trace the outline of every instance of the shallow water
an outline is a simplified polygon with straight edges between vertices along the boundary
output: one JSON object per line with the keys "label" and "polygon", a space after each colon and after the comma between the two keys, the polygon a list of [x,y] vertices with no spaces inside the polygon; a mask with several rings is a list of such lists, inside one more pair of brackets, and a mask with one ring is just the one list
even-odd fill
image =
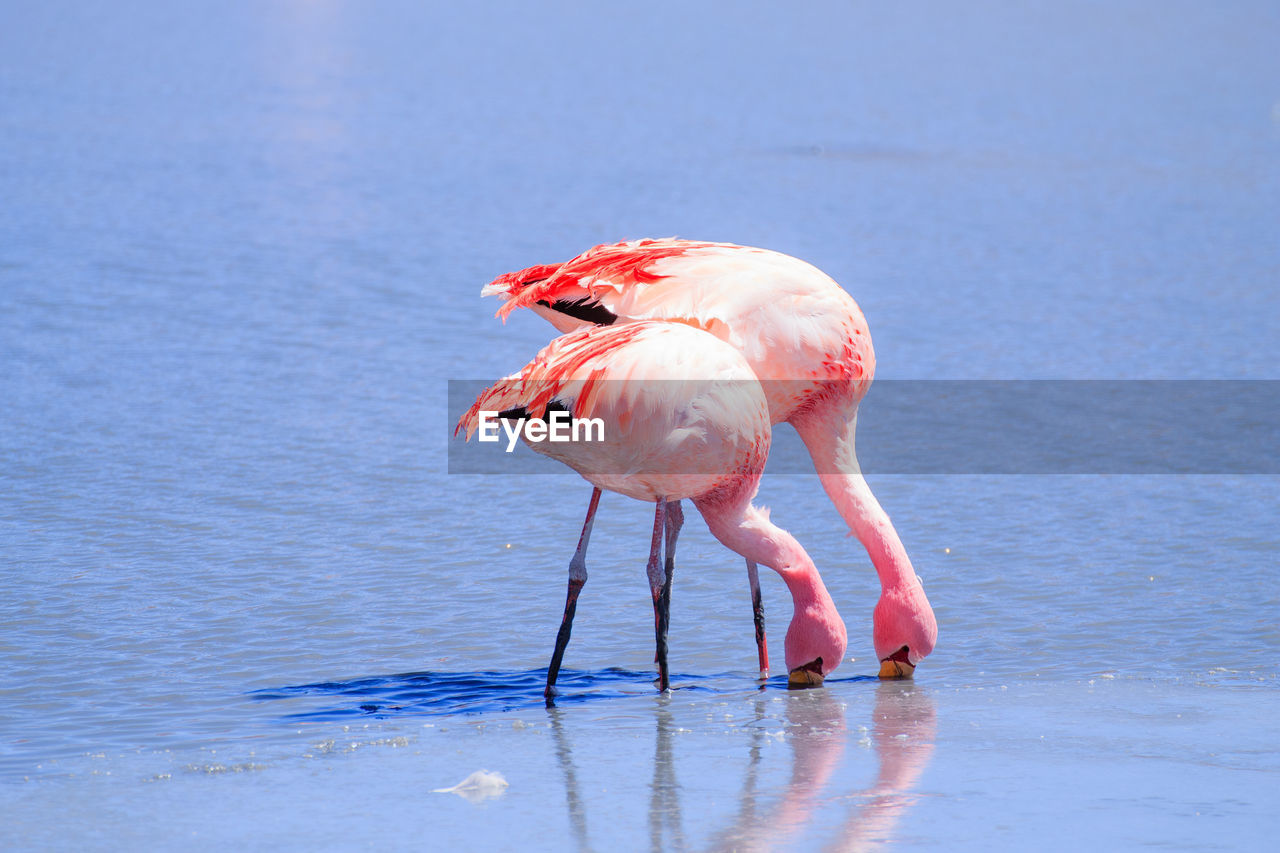
{"label": "shallow water", "polygon": [[[849,657],[825,689],[800,693],[757,683],[745,571],[692,514],[681,540],[673,602],[671,695],[652,690],[652,619],[643,569],[652,515],[644,505],[608,495],[599,514],[558,708],[543,709],[539,689],[563,603],[565,570],[590,490],[574,475],[464,476],[448,474],[448,380],[498,376],[524,363],[551,333],[533,316],[499,324],[476,292],[493,275],[610,240],[669,234],[763,245],[810,259],[847,286],[869,317],[882,379],[1274,379],[1280,351],[1280,59],[1280,18],[1269,4],[1058,4],[1011,11],[1004,5],[648,7],[648,12],[334,3],[55,5],[13,11],[0,43],[0,595],[0,846],[10,849],[161,847],[769,848],[1161,846],[1258,848],[1277,830],[1277,477],[1189,463],[1194,474],[1001,475],[964,464],[870,477],[925,581],[940,624],[939,646],[910,684],[879,684],[869,643],[876,579],[812,476],[775,462],[759,497],[812,554],[850,629]],[[482,768],[502,773],[511,786],[480,802],[438,792]],[[776,657],[788,612],[784,587],[762,576]],[[1169,420],[1211,422],[1216,412],[1170,407]],[[1104,435],[1113,422],[1087,411],[1079,422]]]}

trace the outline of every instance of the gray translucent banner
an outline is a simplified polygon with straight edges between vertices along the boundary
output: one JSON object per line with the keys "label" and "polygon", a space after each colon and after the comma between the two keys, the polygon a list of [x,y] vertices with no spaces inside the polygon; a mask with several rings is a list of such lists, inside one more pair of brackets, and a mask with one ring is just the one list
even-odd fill
{"label": "gray translucent banner", "polygon": [[[875,382],[858,410],[857,457],[866,474],[1280,474],[1280,381],[1266,380],[882,380]],[[491,381],[451,380],[448,384],[448,473],[516,475],[564,472],[564,465],[535,453],[522,441],[508,454],[506,434],[499,430],[499,441],[484,443],[452,436],[455,423]],[[803,444],[790,426],[776,425],[768,468],[771,473],[814,473],[814,467]]]}

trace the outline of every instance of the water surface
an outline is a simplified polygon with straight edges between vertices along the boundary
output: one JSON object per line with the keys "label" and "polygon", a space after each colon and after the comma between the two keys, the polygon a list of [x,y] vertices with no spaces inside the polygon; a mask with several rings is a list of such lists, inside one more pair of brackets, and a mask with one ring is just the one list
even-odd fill
{"label": "water surface", "polygon": [[[812,260],[848,288],[869,318],[882,379],[1274,380],[1280,357],[1280,18],[1271,4],[967,4],[649,5],[645,9],[325,2],[53,4],[11,10],[0,37],[0,685],[0,840],[7,849],[451,847],[621,849],[1128,847],[1258,848],[1277,830],[1277,478],[1240,468],[1184,467],[1197,475],[993,474],[966,466],[873,474],[872,486],[897,525],[938,612],[940,644],[912,684],[877,684],[869,642],[875,575],[810,474],[773,470],[759,497],[811,553],[850,628],[850,656],[827,689],[802,694],[757,684],[745,571],[692,514],[681,541],[670,642],[677,690],[653,692],[646,506],[609,495],[597,521],[560,707],[548,712],[537,699],[589,490],[575,475],[448,475],[448,380],[499,376],[523,364],[551,334],[534,316],[499,323],[477,289],[497,274],[622,238],[673,235],[767,246]],[[504,773],[511,787],[481,802],[435,792],[482,768]],[[763,577],[776,656],[788,609],[785,588]],[[1212,421],[1215,412],[1168,407],[1170,421]],[[1091,419],[1085,395],[1082,428],[1107,430],[1106,407]]]}

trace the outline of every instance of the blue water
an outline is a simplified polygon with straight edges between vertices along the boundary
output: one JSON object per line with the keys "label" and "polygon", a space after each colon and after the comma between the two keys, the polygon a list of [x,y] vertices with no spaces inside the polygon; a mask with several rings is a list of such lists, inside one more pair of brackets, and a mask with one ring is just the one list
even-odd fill
{"label": "blue water", "polygon": [[[588,489],[576,476],[449,476],[448,380],[498,376],[523,364],[552,333],[532,315],[498,323],[478,288],[497,274],[624,238],[672,235],[766,246],[815,262],[854,294],[871,324],[881,379],[1277,380],[1280,345],[1280,14],[1272,3],[907,4],[650,4],[642,9],[373,2],[35,3],[7,10],[0,37],[0,845],[8,849],[227,848],[815,849],[880,844],[919,848],[1260,848],[1276,833],[1279,483],[1274,475],[892,475],[870,478],[924,579],[941,627],[938,647],[910,684],[878,684],[869,633],[876,578],[812,476],[774,470],[759,497],[811,553],[849,626],[850,654],[827,689],[800,693],[757,683],[745,571],[692,514],[682,537],[673,603],[671,695],[652,691],[652,616],[643,569],[652,517],[644,505],[607,495],[598,518],[558,709],[538,701]],[[503,773],[511,787],[480,802],[438,792],[481,768]],[[775,657],[789,610],[784,586],[763,576]],[[1212,421],[1215,412],[1169,409],[1169,421]]]}

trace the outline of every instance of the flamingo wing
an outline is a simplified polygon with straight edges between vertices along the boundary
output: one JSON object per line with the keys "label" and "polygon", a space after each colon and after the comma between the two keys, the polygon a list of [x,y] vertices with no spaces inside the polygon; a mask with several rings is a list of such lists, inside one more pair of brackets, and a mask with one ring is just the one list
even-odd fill
{"label": "flamingo wing", "polygon": [[482,289],[482,295],[500,295],[505,301],[496,314],[504,320],[515,308],[541,306],[579,320],[599,325],[609,325],[618,317],[605,303],[609,296],[655,283],[666,276],[653,268],[657,263],[667,258],[678,257],[699,249],[714,248],[743,249],[733,245],[665,238],[636,240],[596,246],[564,263],[537,265],[500,276]]}
{"label": "flamingo wing", "polygon": [[774,421],[786,420],[820,389],[811,383],[835,382],[848,386],[839,392],[855,401],[861,398],[874,373],[874,353],[864,317],[854,300],[828,276],[803,260],[768,250],[731,244],[672,239],[640,240],[597,246],[562,264],[539,265],[501,276],[482,289],[482,295],[498,295],[505,300],[496,315],[504,319],[516,308],[529,307],[564,333],[587,326],[655,320],[688,325],[707,331],[741,351],[760,380],[801,380],[804,384],[767,389]]}
{"label": "flamingo wing", "polygon": [[481,411],[503,412],[518,408],[541,417],[555,402],[568,409],[574,417],[590,417],[598,381],[611,371],[610,355],[631,341],[652,331],[646,324],[628,324],[605,336],[594,334],[598,327],[590,326],[554,339],[520,370],[502,379],[484,391],[460,419],[455,429],[455,435],[464,430],[468,441],[478,427],[478,418]]}

